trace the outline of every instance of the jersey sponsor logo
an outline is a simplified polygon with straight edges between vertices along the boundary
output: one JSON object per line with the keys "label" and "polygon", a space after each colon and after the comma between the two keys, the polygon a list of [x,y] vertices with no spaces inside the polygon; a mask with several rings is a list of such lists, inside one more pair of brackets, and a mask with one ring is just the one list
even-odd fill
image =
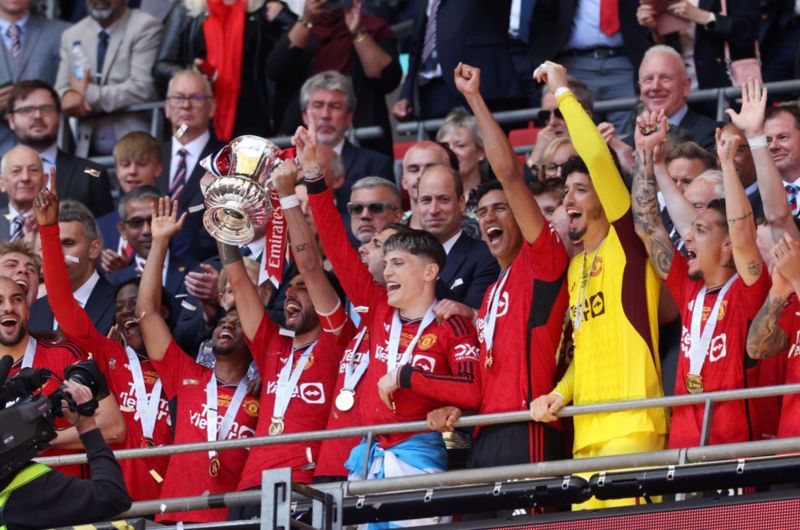
{"label": "jersey sponsor logo", "polygon": [[[119,392],[117,397],[120,409],[124,412],[132,412],[134,421],[140,421],[140,415],[137,406],[137,398],[134,387],[133,381],[128,381],[128,390]],[[172,425],[168,402],[163,397],[159,399],[158,415],[157,422],[166,419],[167,425]]]}
{"label": "jersey sponsor logo", "polygon": [[509,305],[509,295],[508,291],[503,291],[498,302],[498,307],[497,318],[500,318],[504,316],[508,313]]}
{"label": "jersey sponsor logo", "polygon": [[[727,355],[727,337],[726,333],[722,333],[714,336],[709,347],[708,356],[709,362],[715,362],[726,357]],[[689,330],[686,326],[682,326],[681,349],[685,358],[689,358],[691,343],[691,339]]]}
{"label": "jersey sponsor logo", "polygon": [[[591,319],[599,317],[605,314],[604,294],[602,291],[590,296],[584,301],[582,310],[583,310],[582,320],[585,322]],[[570,314],[572,319],[574,319],[575,311],[575,306],[570,306]]]}
{"label": "jersey sponsor logo", "polygon": [[788,353],[788,358],[800,356],[800,329],[796,333],[795,339]]}
{"label": "jersey sponsor logo", "polygon": [[356,352],[354,356],[353,350],[346,350],[345,354],[340,362],[339,367],[339,373],[346,373],[346,367],[351,360],[356,365],[360,363],[364,356],[368,354],[368,351]]}
{"label": "jersey sponsor logo", "polygon": [[[205,433],[207,426],[207,404],[202,402],[200,411],[190,409],[190,413],[189,420],[190,424],[201,430]],[[254,429],[246,425],[240,424],[235,418],[232,423],[226,439],[233,439],[247,437],[253,437],[255,433]],[[219,411],[217,419],[218,429],[224,418],[224,411]]]}
{"label": "jersey sponsor logo", "polygon": [[436,343],[438,339],[437,335],[432,333],[424,334],[420,339],[418,343],[419,349],[426,350],[433,346]]}
{"label": "jersey sponsor logo", "polygon": [[324,388],[321,383],[315,382],[307,383],[300,384],[299,394],[302,400],[309,404],[321,404],[325,403],[325,397]]}
{"label": "jersey sponsor logo", "polygon": [[480,350],[475,346],[471,344],[459,344],[454,347],[454,357],[457,361],[472,360],[476,361],[479,360],[479,354]]}
{"label": "jersey sponsor logo", "polygon": [[422,355],[417,354],[413,356],[411,364],[414,368],[418,368],[421,370],[428,372],[433,372],[435,368],[436,363],[436,359],[430,356]]}

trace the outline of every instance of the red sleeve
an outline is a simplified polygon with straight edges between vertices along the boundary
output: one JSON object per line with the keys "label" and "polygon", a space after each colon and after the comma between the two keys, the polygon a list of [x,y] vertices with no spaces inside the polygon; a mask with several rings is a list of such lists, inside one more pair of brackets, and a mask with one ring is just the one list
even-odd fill
{"label": "red sleeve", "polygon": [[199,385],[203,384],[201,377],[203,371],[208,369],[200,365],[180,348],[173,338],[167,348],[162,361],[151,360],[162,382],[164,391],[168,399],[173,399],[177,394],[182,385],[193,383]]}
{"label": "red sleeve", "polygon": [[678,250],[674,250],[671,265],[667,277],[664,282],[676,302],[680,301],[683,295],[685,283],[688,279],[688,265],[687,260]]}
{"label": "red sleeve", "polygon": [[447,348],[447,358],[450,370],[450,374],[434,373],[415,368],[410,365],[403,365],[399,376],[401,388],[410,388],[418,395],[467,410],[477,410],[481,399],[480,369],[478,365],[480,352],[475,328],[469,321],[458,315],[447,320],[443,326],[448,336],[445,343]]}
{"label": "red sleeve", "polygon": [[533,243],[523,242],[522,252],[526,263],[537,276],[546,281],[552,281],[562,276],[568,266],[569,258],[556,230],[548,223],[540,232],[539,236]]}
{"label": "red sleeve", "polygon": [[332,192],[322,184],[315,182],[308,185],[309,202],[317,228],[318,234],[327,258],[331,261],[334,271],[349,299],[357,306],[372,306],[376,300],[385,299],[386,295],[385,289],[374,282],[371,274],[361,261],[357,252],[350,243],[339,213],[334,204]]}
{"label": "red sleeve", "polygon": [[795,294],[792,294],[787,301],[779,318],[778,324],[787,336],[789,338],[790,344],[794,343],[795,336],[800,330],[800,326],[798,326],[798,312],[800,312],[800,302]]}
{"label": "red sleeve", "polygon": [[60,233],[58,224],[40,227],[40,232],[43,260],[43,274],[47,289],[48,301],[54,316],[65,336],[86,352],[91,352],[94,358],[104,367],[107,362],[107,346],[105,342],[110,340],[97,331],[93,323],[84,310],[75,300],[71,289],[70,282],[60,241]]}

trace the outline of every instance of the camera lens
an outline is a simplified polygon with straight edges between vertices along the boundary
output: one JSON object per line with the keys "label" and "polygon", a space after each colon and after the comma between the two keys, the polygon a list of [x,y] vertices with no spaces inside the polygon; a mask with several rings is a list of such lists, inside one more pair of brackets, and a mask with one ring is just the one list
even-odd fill
{"label": "camera lens", "polygon": [[107,383],[96,362],[92,360],[83,360],[67,367],[64,372],[65,379],[71,380],[89,388],[92,393],[93,398],[99,401],[103,399],[109,395]]}

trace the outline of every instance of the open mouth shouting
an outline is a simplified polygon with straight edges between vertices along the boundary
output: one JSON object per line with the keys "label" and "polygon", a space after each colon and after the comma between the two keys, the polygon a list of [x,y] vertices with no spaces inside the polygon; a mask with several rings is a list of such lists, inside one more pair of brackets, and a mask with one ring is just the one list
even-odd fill
{"label": "open mouth shouting", "polygon": [[122,322],[121,328],[123,335],[127,337],[139,332],[140,327],[139,324],[139,320],[136,318],[130,318]]}
{"label": "open mouth shouting", "polygon": [[485,230],[488,242],[490,245],[494,245],[501,241],[504,234],[504,230],[499,226],[488,226]]}
{"label": "open mouth shouting", "polygon": [[12,314],[5,314],[0,317],[0,325],[4,330],[11,331],[15,329],[19,323],[19,316]]}
{"label": "open mouth shouting", "polygon": [[286,319],[287,326],[299,323],[303,316],[303,308],[301,304],[296,300],[292,298],[287,298],[284,306],[284,310]]}

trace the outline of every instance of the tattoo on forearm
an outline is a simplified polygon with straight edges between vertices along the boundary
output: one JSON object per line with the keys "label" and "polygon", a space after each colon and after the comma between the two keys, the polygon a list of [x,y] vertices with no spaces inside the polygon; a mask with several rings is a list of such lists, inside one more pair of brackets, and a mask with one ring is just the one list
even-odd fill
{"label": "tattoo on forearm", "polygon": [[223,243],[218,241],[217,245],[221,261],[223,265],[230,264],[237,262],[242,260],[241,252],[237,247]]}
{"label": "tattoo on forearm", "polygon": [[302,252],[306,250],[307,247],[305,243],[302,243],[295,246],[295,250],[298,252]]}
{"label": "tattoo on forearm", "polygon": [[747,339],[747,351],[749,356],[754,359],[764,359],[789,347],[789,338],[778,324],[784,305],[784,300],[776,299],[770,294],[753,321],[750,328]]}
{"label": "tattoo on forearm", "polygon": [[762,262],[758,260],[754,260],[747,263],[747,268],[748,274],[754,276],[758,276],[761,274],[762,266]]}
{"label": "tattoo on forearm", "polygon": [[657,234],[650,238],[648,252],[652,263],[660,277],[666,278],[669,272],[674,254],[674,249],[669,238]]}
{"label": "tattoo on forearm", "polygon": [[647,154],[637,150],[633,171],[632,202],[632,211],[635,224],[639,232],[647,235],[647,251],[654,266],[661,277],[666,277],[669,271],[674,251],[668,235],[664,227],[656,196],[656,181],[652,161],[645,161]]}

